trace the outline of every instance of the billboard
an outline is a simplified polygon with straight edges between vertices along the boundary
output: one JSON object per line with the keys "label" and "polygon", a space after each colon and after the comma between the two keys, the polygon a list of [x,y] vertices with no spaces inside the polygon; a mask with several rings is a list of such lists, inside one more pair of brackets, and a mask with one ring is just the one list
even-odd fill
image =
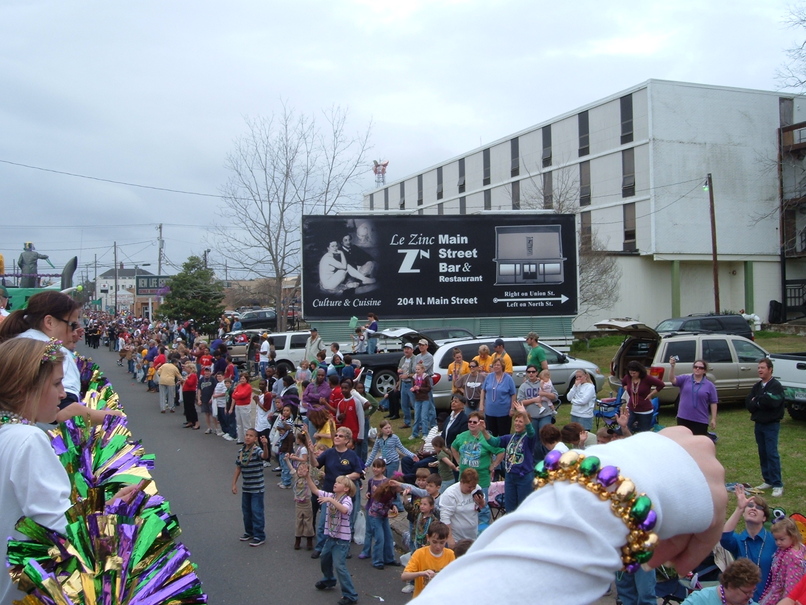
{"label": "billboard", "polygon": [[303,314],[306,320],[347,318],[374,312],[384,319],[409,317],[540,316],[576,315],[577,311],[577,247],[574,215],[483,215],[351,216],[305,216],[302,223],[302,284]]}
{"label": "billboard", "polygon": [[141,275],[136,275],[136,281],[135,288],[137,296],[160,296],[165,295],[165,290],[167,283],[173,276]]}

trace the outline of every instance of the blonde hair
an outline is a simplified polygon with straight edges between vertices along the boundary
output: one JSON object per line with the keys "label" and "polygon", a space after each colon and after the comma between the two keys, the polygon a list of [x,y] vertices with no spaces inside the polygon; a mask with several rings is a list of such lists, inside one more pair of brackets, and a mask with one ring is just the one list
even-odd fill
{"label": "blonde hair", "polygon": [[0,345],[0,409],[19,414],[30,420],[35,420],[38,412],[39,401],[51,378],[56,367],[62,364],[64,357],[60,351],[46,361],[41,361],[51,343],[23,337],[9,339]]}
{"label": "blonde hair", "polygon": [[791,537],[795,545],[802,544],[803,538],[795,522],[790,518],[784,517],[774,522],[771,529],[773,535],[785,533]]}
{"label": "blonde hair", "polygon": [[551,378],[550,372],[548,369],[544,369],[539,372],[538,377],[541,380],[545,382],[545,381],[549,381]]}
{"label": "blonde hair", "polygon": [[347,493],[351,498],[355,495],[356,491],[356,487],[354,482],[350,478],[345,475],[341,475],[336,478],[334,483],[338,483],[342,485],[347,488]]}

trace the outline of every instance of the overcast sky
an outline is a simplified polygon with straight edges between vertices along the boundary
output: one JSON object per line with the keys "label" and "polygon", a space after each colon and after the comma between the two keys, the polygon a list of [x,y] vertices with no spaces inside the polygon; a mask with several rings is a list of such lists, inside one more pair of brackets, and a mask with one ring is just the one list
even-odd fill
{"label": "overcast sky", "polygon": [[[58,271],[73,254],[92,280],[96,253],[99,273],[111,267],[113,240],[125,265],[152,263],[148,270],[157,273],[156,224],[164,223],[165,256],[176,265],[211,246],[206,227],[228,220],[219,199],[146,189],[26,168],[8,162],[115,181],[216,195],[226,181],[225,157],[245,128],[244,117],[269,116],[279,110],[283,100],[300,112],[317,113],[333,104],[350,107],[352,130],[361,131],[372,121],[372,158],[389,159],[389,181],[652,78],[777,91],[776,71],[785,59],[784,51],[803,40],[806,33],[785,26],[789,3],[781,0],[562,2],[531,0],[373,1],[121,1],[0,0],[0,250],[10,271],[26,241],[33,241],[40,252],[49,254]],[[209,262],[223,273],[223,258],[212,251]],[[374,177],[368,168],[361,189],[374,188]]]}

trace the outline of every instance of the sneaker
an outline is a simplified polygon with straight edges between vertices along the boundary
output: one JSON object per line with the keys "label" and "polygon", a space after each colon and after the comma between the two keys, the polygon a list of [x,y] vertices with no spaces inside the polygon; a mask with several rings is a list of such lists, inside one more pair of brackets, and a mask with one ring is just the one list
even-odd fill
{"label": "sneaker", "polygon": [[272,472],[281,472],[281,468],[279,466],[273,469],[272,468]]}
{"label": "sneaker", "polygon": [[225,432],[222,436],[222,438],[226,440],[231,442],[234,441],[234,438],[228,434],[226,433]]}
{"label": "sneaker", "polygon": [[257,547],[262,545],[266,542],[265,541],[264,539],[252,538],[252,539],[249,543],[250,548],[251,547]]}
{"label": "sneaker", "polygon": [[408,594],[413,593],[414,589],[414,585],[412,584],[406,584],[401,590],[402,593]]}
{"label": "sneaker", "polygon": [[205,434],[212,434],[213,432],[214,431],[210,428],[209,428],[205,430]]}
{"label": "sneaker", "polygon": [[337,605],[354,605],[358,601],[350,599],[346,597],[342,597],[338,602],[337,600]]}
{"label": "sneaker", "polygon": [[363,552],[359,554],[358,558],[361,559],[366,559],[370,558],[370,555]]}
{"label": "sneaker", "polygon": [[781,497],[783,494],[783,487],[774,487],[772,491],[772,497]]}
{"label": "sneaker", "polygon": [[328,590],[336,587],[336,582],[334,581],[321,580],[315,583],[315,588],[318,590]]}
{"label": "sneaker", "polygon": [[755,487],[754,489],[759,490],[765,490],[769,489],[773,486],[765,482]]}
{"label": "sneaker", "polygon": [[220,430],[220,429],[215,431],[215,434],[220,437],[221,436],[224,434],[223,431]]}
{"label": "sneaker", "polygon": [[269,462],[265,461],[263,463],[263,468],[268,468],[270,466]]}
{"label": "sneaker", "polygon": [[284,489],[291,489],[291,486],[283,484],[282,482],[281,482],[277,484],[279,488]]}
{"label": "sneaker", "polygon": [[241,541],[248,541],[254,538],[249,534],[245,533],[238,539]]}

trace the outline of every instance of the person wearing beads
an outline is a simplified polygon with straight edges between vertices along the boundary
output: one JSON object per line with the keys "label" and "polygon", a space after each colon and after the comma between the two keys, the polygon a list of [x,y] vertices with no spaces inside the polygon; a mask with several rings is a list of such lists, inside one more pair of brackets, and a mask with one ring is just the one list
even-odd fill
{"label": "person wearing beads", "polygon": [[[0,344],[0,534],[20,539],[21,535],[14,531],[15,523],[24,515],[47,527],[63,533],[67,523],[64,513],[70,506],[70,485],[67,474],[57,457],[46,434],[34,425],[35,422],[51,423],[56,419],[59,403],[65,396],[63,385],[63,355],[59,341],[43,342],[37,339],[20,338],[8,340]],[[24,597],[23,593],[15,589],[7,572],[0,575],[0,603],[7,605]],[[3,539],[2,552],[5,561],[6,545]]]}
{"label": "person wearing beads", "polygon": [[94,424],[100,424],[107,415],[123,415],[119,410],[92,410],[81,404],[81,381],[79,372],[72,353],[64,344],[74,345],[74,331],[80,330],[81,324],[79,320],[80,310],[79,304],[69,296],[57,291],[44,291],[29,298],[26,309],[19,309],[10,314],[0,325],[0,342],[15,337],[22,337],[47,342],[55,338],[62,343],[61,351],[63,358],[63,383],[65,390],[65,396],[59,404],[59,411],[55,420],[60,423],[74,416],[83,416]]}
{"label": "person wearing beads", "polygon": [[[635,553],[641,552],[641,559],[651,567],[670,561],[681,575],[689,572],[707,556],[720,536],[728,496],[724,488],[724,470],[717,460],[712,440],[694,435],[684,427],[669,427],[657,433],[649,432],[588,449],[573,460],[565,460],[568,470],[559,471],[559,460],[537,490],[514,512],[496,521],[478,537],[467,553],[438,574],[420,594],[418,605],[470,602],[474,603],[535,602],[534,587],[539,585],[541,595],[549,596],[544,603],[582,604],[593,603],[606,592],[615,571],[625,566],[636,569]],[[652,507],[642,500],[644,520],[639,522],[629,512],[625,518],[612,511],[613,496],[607,496],[607,501],[586,487],[589,482],[596,491],[620,490],[631,503],[638,500],[636,493],[646,492]],[[594,481],[577,481],[582,456],[599,458],[583,465],[588,473],[594,461],[599,469]],[[468,582],[468,578],[485,577],[529,578],[529,582]],[[631,544],[626,538],[634,531],[644,539]],[[649,527],[648,519],[655,524],[649,532],[640,527]],[[660,469],[657,464],[658,458],[666,462]]]}
{"label": "person wearing beads", "polygon": [[489,438],[489,444],[495,447],[503,447],[505,451],[504,458],[505,472],[505,510],[509,513],[514,512],[518,507],[531,493],[533,489],[532,485],[534,478],[534,459],[533,454],[537,440],[535,430],[523,405],[516,401],[513,407],[513,434]]}
{"label": "person wearing beads", "polygon": [[[722,536],[720,540],[721,545],[736,558],[747,558],[760,567],[761,571],[761,580],[756,588],[753,598],[757,601],[761,598],[771,568],[776,546],[774,537],[764,526],[770,515],[769,507],[764,499],[760,496],[746,497],[744,485],[737,484],[735,490],[737,506],[733,513],[724,524]],[[734,532],[741,517],[744,521],[745,530],[740,533]]]}
{"label": "person wearing beads", "polygon": [[372,450],[366,462],[367,467],[371,466],[372,462],[379,456],[385,461],[386,465],[385,477],[391,478],[393,474],[399,470],[400,466],[400,452],[409,457],[413,458],[415,462],[419,460],[415,453],[408,450],[402,443],[399,437],[393,433],[393,425],[387,420],[382,420],[378,427],[379,434],[376,439]]}
{"label": "person wearing beads", "polygon": [[785,518],[775,519],[771,531],[777,545],[777,549],[774,555],[770,573],[759,605],[775,605],[794,589],[803,577],[806,570],[806,546],[803,545],[800,531],[792,518]]}
{"label": "person wearing beads", "polygon": [[721,575],[719,585],[707,588],[694,592],[684,601],[682,605],[746,605],[756,603],[751,597],[760,577],[760,571],[757,565],[746,559],[738,559],[729,565]]}

